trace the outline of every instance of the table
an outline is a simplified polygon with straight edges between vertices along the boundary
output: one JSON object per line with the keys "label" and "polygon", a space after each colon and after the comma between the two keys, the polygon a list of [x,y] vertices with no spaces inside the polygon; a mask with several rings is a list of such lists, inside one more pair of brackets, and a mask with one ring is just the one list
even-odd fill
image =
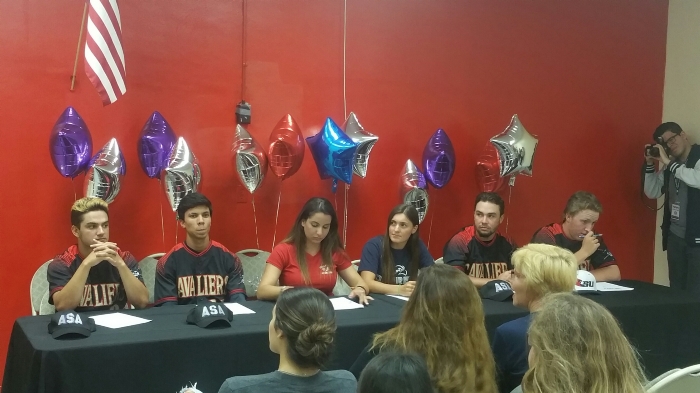
{"label": "table", "polygon": [[[2,389],[2,393],[27,392],[175,392],[190,382],[197,382],[200,389],[208,393],[217,392],[223,380],[230,376],[265,373],[276,369],[278,358],[268,348],[268,329],[273,303],[261,301],[245,302],[256,314],[234,316],[233,327],[210,330],[186,324],[185,317],[192,306],[178,306],[140,310],[127,310],[122,312],[153,320],[146,324],[114,330],[101,327],[88,338],[69,341],[53,340],[47,332],[48,316],[19,318],[15,323],[10,341]],[[649,376],[653,377],[671,368],[700,363],[700,301],[683,294],[673,292],[668,288],[640,282],[624,281],[620,285],[635,287],[631,292],[609,292],[588,297],[606,306],[618,319],[631,342],[637,347]],[[398,322],[405,300],[374,294],[375,301],[365,309],[337,311],[336,354],[328,369],[349,368],[375,332],[387,330]],[[509,303],[484,300],[487,330],[490,336],[500,324],[525,315],[526,311],[516,308]]]}

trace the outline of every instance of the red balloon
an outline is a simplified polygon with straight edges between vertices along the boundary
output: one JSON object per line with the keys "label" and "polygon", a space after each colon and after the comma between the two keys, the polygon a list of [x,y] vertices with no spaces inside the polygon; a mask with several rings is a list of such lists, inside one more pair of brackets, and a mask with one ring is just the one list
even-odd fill
{"label": "red balloon", "polygon": [[298,171],[303,160],[305,148],[301,131],[299,126],[290,114],[286,114],[274,128],[270,136],[268,154],[269,164],[272,171],[275,175],[284,179],[288,178]]}
{"label": "red balloon", "polygon": [[496,192],[503,188],[506,183],[504,178],[500,176],[500,171],[498,153],[495,148],[491,143],[487,143],[481,155],[477,160],[476,171],[476,176],[478,187],[482,192]]}

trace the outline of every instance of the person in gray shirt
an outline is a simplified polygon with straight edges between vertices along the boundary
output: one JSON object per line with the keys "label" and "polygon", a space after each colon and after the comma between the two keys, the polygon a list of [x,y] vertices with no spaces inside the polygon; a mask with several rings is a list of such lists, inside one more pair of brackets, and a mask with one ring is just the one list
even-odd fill
{"label": "person in gray shirt", "polygon": [[285,290],[281,293],[272,312],[272,318],[269,325],[269,342],[271,351],[278,354],[280,358],[278,370],[267,374],[233,377],[225,380],[218,393],[251,393],[255,392],[276,393],[292,393],[296,392],[315,393],[356,393],[357,382],[353,374],[346,370],[321,371],[322,366],[329,360],[332,353],[336,329],[335,311],[328,297],[319,290],[309,287],[297,287]]}

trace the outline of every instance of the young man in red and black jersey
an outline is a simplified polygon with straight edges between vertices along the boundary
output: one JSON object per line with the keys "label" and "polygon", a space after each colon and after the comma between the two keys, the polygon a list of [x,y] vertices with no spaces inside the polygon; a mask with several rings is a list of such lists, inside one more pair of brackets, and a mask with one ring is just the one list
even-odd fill
{"label": "young man in red and black jersey", "polygon": [[137,260],[128,252],[123,251],[114,243],[109,241],[109,213],[107,203],[98,198],[86,197],[75,202],[71,209],[72,234],[77,238],[77,244],[69,247],[65,252],[52,260],[47,269],[47,277],[49,284],[49,303],[55,306],[56,311],[73,310],[78,312],[125,308],[127,302],[137,308],[144,308],[148,303],[148,290],[144,284]]}
{"label": "young man in red and black jersey", "polygon": [[210,240],[209,233],[211,225],[212,208],[211,203],[205,196],[199,193],[191,193],[182,198],[177,208],[178,220],[187,233],[186,240],[178,244],[160,259],[157,266],[154,295],[155,305],[194,304],[202,300],[233,302],[241,302],[245,300],[245,289],[243,281],[243,270],[239,258],[219,243]]}
{"label": "young man in red and black jersey", "polygon": [[480,287],[493,280],[510,280],[512,267],[511,256],[517,247],[512,240],[501,235],[497,231],[498,227],[504,218],[504,201],[498,194],[490,192],[483,192],[478,195],[475,202],[474,225],[466,227],[450,239],[443,249],[443,262],[466,272],[476,287]]}
{"label": "young man in red and black jersey", "polygon": [[555,245],[569,250],[574,253],[579,263],[579,269],[591,271],[597,281],[617,281],[621,279],[620,272],[614,257],[605,244],[601,236],[594,233],[593,228],[597,222],[602,211],[602,205],[593,194],[583,191],[578,191],[569,198],[564,213],[564,219],[562,223],[553,223],[538,230],[533,236],[531,243],[543,243]]}

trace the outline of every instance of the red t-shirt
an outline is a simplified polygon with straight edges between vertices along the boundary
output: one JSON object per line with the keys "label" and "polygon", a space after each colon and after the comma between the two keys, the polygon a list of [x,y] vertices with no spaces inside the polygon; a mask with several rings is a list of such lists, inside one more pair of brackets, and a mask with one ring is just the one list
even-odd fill
{"label": "red t-shirt", "polygon": [[351,260],[342,252],[337,252],[333,254],[332,258],[334,269],[327,269],[323,267],[322,257],[320,252],[315,255],[306,254],[306,260],[310,281],[310,285],[306,284],[300,268],[297,261],[295,248],[292,244],[284,243],[279,243],[272,251],[266,262],[282,270],[279,279],[280,286],[290,286],[294,287],[303,286],[311,286],[331,296],[332,292],[337,280],[337,272],[351,267]]}

